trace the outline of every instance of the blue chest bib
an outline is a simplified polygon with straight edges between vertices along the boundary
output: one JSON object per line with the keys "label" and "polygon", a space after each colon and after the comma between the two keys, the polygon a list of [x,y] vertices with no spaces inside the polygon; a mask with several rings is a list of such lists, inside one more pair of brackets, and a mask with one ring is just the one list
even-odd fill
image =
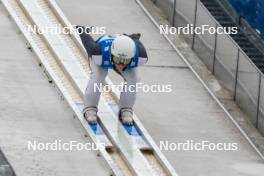
{"label": "blue chest bib", "polygon": [[[111,47],[113,40],[118,36],[116,35],[106,35],[101,37],[95,42],[98,43],[100,45],[102,52],[102,61],[101,66],[105,68],[113,68],[113,65],[111,61]],[[128,64],[127,68],[133,68],[138,66],[139,54],[139,50],[137,44],[136,45],[135,56],[130,64]]]}

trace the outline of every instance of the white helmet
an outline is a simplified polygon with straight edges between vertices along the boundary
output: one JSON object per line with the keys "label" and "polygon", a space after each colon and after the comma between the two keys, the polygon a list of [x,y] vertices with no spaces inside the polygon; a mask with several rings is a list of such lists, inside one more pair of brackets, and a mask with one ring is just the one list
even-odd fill
{"label": "white helmet", "polygon": [[120,63],[125,64],[129,64],[134,57],[135,56],[136,48],[135,42],[129,37],[124,35],[119,35],[121,36],[117,36],[113,41],[111,47],[111,53],[113,56],[112,61],[113,59],[113,62],[118,64]]}

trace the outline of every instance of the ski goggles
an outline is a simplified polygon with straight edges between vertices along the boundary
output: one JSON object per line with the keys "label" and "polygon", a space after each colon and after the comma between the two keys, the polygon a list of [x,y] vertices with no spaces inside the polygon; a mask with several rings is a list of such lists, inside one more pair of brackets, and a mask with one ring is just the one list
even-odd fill
{"label": "ski goggles", "polygon": [[122,64],[127,65],[131,63],[132,59],[133,58],[129,59],[126,59],[121,57],[117,57],[113,55],[112,54],[112,59],[113,63],[118,64]]}

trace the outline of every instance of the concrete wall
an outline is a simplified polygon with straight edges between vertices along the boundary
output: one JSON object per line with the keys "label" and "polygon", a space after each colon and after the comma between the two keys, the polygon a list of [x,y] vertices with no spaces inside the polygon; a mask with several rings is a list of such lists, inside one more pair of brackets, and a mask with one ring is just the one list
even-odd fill
{"label": "concrete wall", "polygon": [[[214,68],[214,74],[221,84],[227,89],[236,97],[236,101],[243,111],[248,115],[249,119],[254,125],[258,124],[259,130],[264,135],[264,129],[261,122],[264,121],[263,116],[263,111],[259,111],[259,116],[257,119],[257,109],[258,99],[256,94],[258,93],[258,73],[242,52],[240,54],[240,61],[238,73],[237,89],[235,93],[235,80],[236,74],[238,46],[234,44],[233,40],[227,35],[217,35],[206,34],[193,36],[192,34],[187,35],[183,35],[184,38],[189,45],[193,47],[194,50],[199,57],[212,72]],[[195,17],[196,19],[196,26],[200,26],[206,24],[212,27],[216,27],[217,23],[203,6],[198,4],[196,18],[195,15],[195,8],[196,0],[176,0],[175,20],[174,23],[177,27],[195,23]],[[174,0],[152,0],[164,13],[169,21],[172,22],[173,6]],[[264,109],[262,103],[260,109]]]}

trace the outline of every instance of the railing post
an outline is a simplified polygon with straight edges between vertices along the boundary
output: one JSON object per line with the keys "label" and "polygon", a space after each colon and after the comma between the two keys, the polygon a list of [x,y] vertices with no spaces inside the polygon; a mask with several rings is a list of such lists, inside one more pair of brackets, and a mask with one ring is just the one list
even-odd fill
{"label": "railing post", "polygon": [[173,7],[172,21],[171,23],[173,27],[174,25],[175,27],[175,20],[176,6],[176,0],[174,0]]}
{"label": "railing post", "polygon": [[[195,5],[195,13],[194,18],[194,22],[193,26],[194,24],[194,30],[196,28],[197,18],[197,13],[198,1],[201,2],[198,0],[196,0]],[[195,36],[196,36],[195,32],[194,32],[192,40],[192,51],[194,48]]]}
{"label": "railing post", "polygon": [[260,102],[261,90],[262,78],[261,80],[262,76],[261,78],[261,73],[259,73],[259,83],[258,92],[257,107],[256,123],[256,128],[258,128],[258,123],[260,108]]}
{"label": "railing post", "polygon": [[[216,73],[215,72],[215,66],[216,56],[217,42],[218,35],[216,31],[215,35],[214,48],[213,59],[213,63],[212,74]],[[218,27],[218,25],[216,22],[216,28],[215,29],[219,28]]]}
{"label": "railing post", "polygon": [[237,58],[236,68],[235,72],[236,70],[235,77],[235,82],[234,93],[233,98],[235,102],[236,100],[237,87],[238,81],[238,72],[239,66],[240,54],[240,50],[238,47]]}

